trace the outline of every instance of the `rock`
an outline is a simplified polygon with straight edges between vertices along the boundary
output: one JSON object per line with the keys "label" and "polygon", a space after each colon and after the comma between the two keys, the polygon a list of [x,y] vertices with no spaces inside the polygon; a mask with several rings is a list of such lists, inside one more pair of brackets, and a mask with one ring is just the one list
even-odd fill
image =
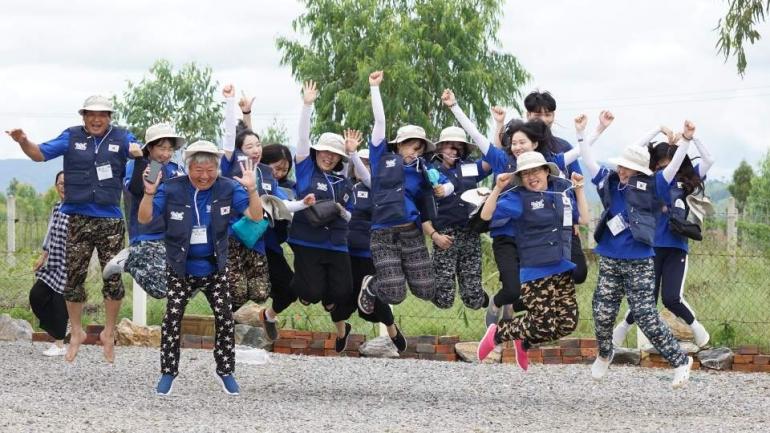
{"label": "rock", "polygon": [[660,313],[660,318],[670,327],[675,338],[679,341],[693,341],[694,337],[690,326],[688,325],[682,320],[677,317],[667,309],[663,309]]}
{"label": "rock", "polygon": [[636,349],[632,349],[619,347],[614,347],[614,353],[613,364],[639,365],[641,361],[641,354],[640,350]]}
{"label": "rock", "polygon": [[118,345],[130,346],[159,347],[161,338],[161,326],[143,326],[134,324],[129,318],[123,318],[116,327],[115,334],[116,341]]}
{"label": "rock", "polygon": [[21,319],[15,319],[7,314],[2,314],[0,317],[0,341],[32,340],[33,328],[28,321]]}
{"label": "rock", "polygon": [[398,352],[395,346],[389,337],[381,336],[370,340],[365,341],[359,348],[359,353],[363,356],[377,358],[399,358]]}
{"label": "rock", "polygon": [[[462,360],[466,362],[479,363],[477,356],[477,350],[479,343],[477,342],[461,342],[456,344],[455,345],[455,351],[460,358]],[[502,359],[502,351],[495,350],[491,352],[483,362],[485,364],[489,364],[500,363]]]}
{"label": "rock", "polygon": [[734,355],[732,351],[728,348],[723,347],[721,348],[710,349],[701,351],[696,355],[702,366],[706,368],[717,370],[730,370],[732,367]]}
{"label": "rock", "polygon": [[235,340],[236,344],[262,349],[268,349],[272,347],[272,341],[268,338],[265,330],[261,327],[252,326],[241,324],[235,325]]}
{"label": "rock", "polygon": [[263,324],[259,319],[259,312],[264,308],[257,304],[253,303],[249,303],[244,305],[233,313],[233,317],[236,323],[248,325],[253,326],[260,326]]}
{"label": "rock", "polygon": [[[679,345],[681,350],[688,354],[693,354],[697,353],[701,350],[698,346],[691,342],[687,341],[679,341]],[[653,347],[651,343],[647,342],[641,347],[641,351],[648,353],[659,354],[659,351]]]}

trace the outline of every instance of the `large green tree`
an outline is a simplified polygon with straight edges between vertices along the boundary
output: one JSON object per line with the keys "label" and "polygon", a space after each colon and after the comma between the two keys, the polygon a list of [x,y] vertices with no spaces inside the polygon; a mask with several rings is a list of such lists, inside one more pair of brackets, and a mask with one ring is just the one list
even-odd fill
{"label": "large green tree", "polygon": [[745,209],[754,217],[764,221],[770,221],[770,151],[765,156],[760,167],[759,173],[751,180],[751,188],[747,197]]}
{"label": "large green tree", "polygon": [[215,95],[219,84],[213,80],[210,67],[199,67],[194,63],[186,64],[176,72],[167,60],[159,60],[149,69],[150,75],[137,83],[128,80],[122,99],[115,98],[115,116],[117,121],[127,124],[129,128],[139,139],[143,141],[145,130],[153,124],[160,122],[171,122],[179,133],[189,142],[199,139],[214,141],[220,136],[220,125],[223,118],[221,103],[216,102]]}
{"label": "large green tree", "polygon": [[752,187],[752,180],[755,176],[753,169],[745,160],[742,160],[740,164],[733,173],[732,181],[728,187],[730,193],[736,201],[736,206],[741,213],[745,209],[746,202]]}
{"label": "large green tree", "polygon": [[476,119],[482,132],[486,128],[490,105],[507,105],[519,110],[520,88],[530,77],[513,55],[499,51],[497,33],[500,25],[502,0],[303,0],[307,10],[293,22],[293,29],[308,36],[293,40],[282,36],[276,42],[282,54],[282,63],[290,66],[297,81],[316,80],[321,94],[315,104],[316,118],[313,129],[314,136],[326,131],[338,132],[347,127],[369,131],[372,121],[367,75],[375,70],[385,70],[385,79],[381,88],[388,124],[388,136],[394,135],[397,127],[407,123],[422,125],[434,138],[440,129],[455,122],[450,112],[441,105],[440,97],[444,88],[452,88],[470,116]]}
{"label": "large green tree", "polygon": [[761,37],[757,27],[766,20],[766,15],[770,10],[770,0],[729,0],[729,8],[724,17],[719,20],[717,29],[719,33],[717,44],[718,53],[722,53],[727,61],[732,54],[737,60],[737,67],[739,74],[744,75],[747,64],[744,46],[746,42],[753,44]]}

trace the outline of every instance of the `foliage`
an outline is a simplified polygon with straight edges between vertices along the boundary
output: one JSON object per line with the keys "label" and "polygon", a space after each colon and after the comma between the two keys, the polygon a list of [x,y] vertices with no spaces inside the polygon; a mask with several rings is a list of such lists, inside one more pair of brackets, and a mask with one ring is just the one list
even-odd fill
{"label": "foliage", "polygon": [[726,62],[732,53],[737,59],[737,67],[739,74],[744,75],[747,64],[744,46],[745,42],[753,44],[760,39],[760,33],[756,30],[757,25],[765,21],[765,14],[770,12],[770,0],[730,0],[728,10],[725,16],[719,20],[717,28],[719,35],[717,43],[718,53],[723,54]]}
{"label": "foliage", "polygon": [[444,88],[453,88],[471,118],[475,118],[482,132],[486,130],[490,105],[507,105],[521,111],[517,101],[521,96],[520,87],[531,78],[514,56],[497,50],[497,32],[500,26],[502,0],[303,0],[307,11],[293,21],[294,31],[308,35],[308,43],[281,37],[276,42],[282,53],[282,63],[291,66],[293,76],[299,81],[313,80],[318,82],[320,92],[315,104],[317,118],[312,133],[316,135],[328,131],[340,132],[344,127],[367,131],[372,123],[368,76],[373,70],[384,70],[384,80],[381,87],[390,136],[399,126],[408,123],[424,126],[429,136],[436,136],[438,131],[454,121],[452,114],[441,105],[440,96]]}
{"label": "foliage", "polygon": [[770,214],[770,152],[768,152],[762,162],[758,175],[752,178],[750,191],[746,200],[746,210],[750,216],[765,216]]}
{"label": "foliage", "polygon": [[276,118],[273,118],[272,122],[265,130],[258,133],[260,137],[261,142],[265,144],[280,144],[289,145],[289,136],[286,124]]}
{"label": "foliage", "polygon": [[728,187],[729,192],[735,198],[737,210],[743,212],[751,187],[752,180],[755,176],[753,169],[745,160],[742,160],[738,168],[734,171],[731,184]]}
{"label": "foliage", "polygon": [[150,77],[145,77],[138,83],[128,82],[121,101],[114,97],[116,122],[125,122],[138,139],[143,140],[145,131],[150,126],[159,122],[171,122],[175,127],[177,132],[189,142],[201,139],[216,141],[220,134],[220,125],[223,119],[222,105],[214,99],[219,82],[212,81],[212,72],[210,67],[199,67],[194,63],[187,64],[175,72],[172,65],[167,60],[158,60],[150,69]]}

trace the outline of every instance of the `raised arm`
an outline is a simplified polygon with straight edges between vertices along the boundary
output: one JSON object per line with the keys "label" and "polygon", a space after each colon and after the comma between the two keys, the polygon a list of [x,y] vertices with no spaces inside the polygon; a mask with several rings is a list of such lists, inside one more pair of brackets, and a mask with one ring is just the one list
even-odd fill
{"label": "raised arm", "polygon": [[584,187],[584,178],[580,173],[573,172],[571,175],[571,180],[572,182],[579,214],[579,219],[576,224],[584,225],[588,225],[591,219],[589,206]]}
{"label": "raised arm", "polygon": [[513,173],[504,173],[497,176],[495,185],[490,194],[484,203],[479,215],[482,220],[486,221],[490,221],[497,207],[497,203],[499,196],[505,187],[507,187],[510,183]]}
{"label": "raised arm", "polygon": [[701,158],[698,164],[698,168],[699,174],[702,178],[706,176],[707,173],[714,163],[714,159],[706,147],[701,142],[698,138],[693,137],[692,141],[697,148]]}
{"label": "raised arm", "polygon": [[344,132],[345,144],[347,153],[354,168],[356,178],[369,188],[371,188],[371,175],[363,163],[358,154],[357,149],[362,140],[362,133],[357,130],[348,129]]}
{"label": "raised arm", "polygon": [[595,159],[591,146],[583,145],[583,134],[587,121],[587,117],[584,113],[575,118],[576,133],[578,140],[578,147],[580,150],[580,155],[584,164],[588,170],[592,179],[599,173],[600,168]]}
{"label": "raised arm", "polygon": [[255,100],[255,97],[248,97],[242,90],[241,97],[238,103],[242,114],[242,119],[247,128],[252,129],[252,124],[251,113],[253,104]]}
{"label": "raised arm", "polygon": [[[580,155],[580,146],[585,145],[592,146],[598,139],[601,135],[611,124],[614,120],[614,116],[609,110],[604,110],[600,112],[599,123],[593,136],[584,142],[584,138],[581,136],[578,137],[578,146],[564,153],[565,166],[574,162]],[[587,123],[587,117],[586,117],[580,126],[582,135]],[[576,132],[579,126],[576,119]]]}
{"label": "raised arm", "polygon": [[25,132],[19,128],[15,128],[10,130],[5,131],[10,137],[20,145],[22,151],[33,161],[41,162],[46,159],[40,150],[39,145],[34,143],[29,140]]}
{"label": "raised arm", "polygon": [[684,129],[681,135],[682,139],[682,143],[678,145],[676,150],[669,163],[663,170],[663,174],[664,178],[667,182],[671,182],[675,177],[688,152],[690,143],[693,137],[695,130],[695,126],[690,120],[685,120]]}
{"label": "raised arm", "polygon": [[506,113],[505,109],[499,106],[494,106],[491,110],[495,124],[495,127],[493,141],[494,145],[499,148],[502,148],[501,135],[505,125],[505,117]]}
{"label": "raised arm", "polygon": [[380,92],[379,87],[384,77],[383,71],[374,71],[369,76],[370,91],[372,108],[374,119],[374,124],[372,132],[371,141],[374,146],[378,146],[385,139],[386,127],[386,121],[383,104]]}
{"label": "raised arm", "polygon": [[303,88],[303,105],[299,125],[299,139],[295,159],[297,163],[298,163],[306,159],[310,154],[310,119],[315,99],[316,100],[318,93],[316,83],[312,80],[304,83]]}
{"label": "raised arm", "polygon": [[224,86],[222,93],[225,99],[224,127],[223,142],[223,149],[225,152],[225,157],[231,161],[235,146],[236,128],[237,124],[236,111],[235,88],[231,83]]}
{"label": "raised arm", "polygon": [[477,128],[465,114],[459,106],[456,100],[454,93],[449,89],[445,89],[441,97],[442,101],[451,111],[462,128],[466,131],[473,141],[480,149],[483,155],[486,155],[489,149],[490,144],[486,137],[479,132]]}

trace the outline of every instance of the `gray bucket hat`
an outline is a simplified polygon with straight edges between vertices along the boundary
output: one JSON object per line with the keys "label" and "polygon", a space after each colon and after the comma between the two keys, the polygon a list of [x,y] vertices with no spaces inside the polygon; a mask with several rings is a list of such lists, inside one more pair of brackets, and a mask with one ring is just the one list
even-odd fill
{"label": "gray bucket hat", "polygon": [[421,139],[425,144],[424,153],[435,151],[435,144],[427,138],[424,128],[416,125],[406,125],[399,128],[395,139],[389,142],[392,144],[398,144],[410,139]]}
{"label": "gray bucket hat", "polygon": [[100,95],[92,95],[85,100],[82,108],[78,110],[78,114],[82,115],[87,111],[104,112],[108,112],[113,113],[114,109],[112,101],[108,98],[104,96]]}
{"label": "gray bucket hat", "polygon": [[147,145],[147,144],[162,138],[170,138],[174,144],[174,151],[179,150],[185,143],[185,139],[178,135],[171,124],[167,123],[159,123],[151,126],[146,130],[145,137],[145,141],[142,147],[144,149]]}

